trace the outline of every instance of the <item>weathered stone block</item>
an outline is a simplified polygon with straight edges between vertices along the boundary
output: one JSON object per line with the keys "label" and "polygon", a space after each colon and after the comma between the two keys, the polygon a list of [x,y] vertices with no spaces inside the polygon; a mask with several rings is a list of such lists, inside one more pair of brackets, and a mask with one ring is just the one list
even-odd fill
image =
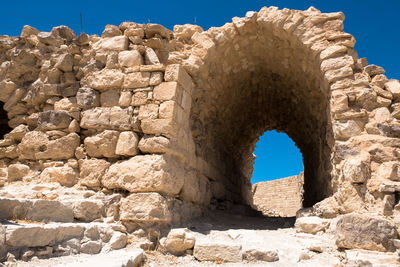
{"label": "weathered stone block", "polygon": [[131,127],[131,115],[132,111],[129,109],[122,109],[118,107],[114,107],[110,108],[97,108],[89,110],[82,112],[82,118],[80,124],[80,128],[91,129],[108,129],[129,130]]}
{"label": "weathered stone block", "polygon": [[205,240],[197,239],[194,248],[193,255],[198,261],[204,261],[240,262],[242,261],[242,253],[240,244],[236,244],[232,242],[222,241],[217,241]]}
{"label": "weathered stone block", "polygon": [[184,181],[184,173],[181,167],[174,157],[165,155],[138,155],[126,161],[122,161],[114,164],[108,169],[102,180],[102,184],[106,187],[112,189],[120,188],[132,192],[157,192],[174,195],[180,192]]}
{"label": "weathered stone block", "polygon": [[119,136],[116,148],[116,152],[114,152],[118,155],[129,156],[135,156],[138,152],[138,146],[139,138],[137,134],[133,132],[129,131],[125,131],[127,132],[121,132]]}
{"label": "weathered stone block", "polygon": [[84,143],[87,154],[92,157],[107,157],[109,158],[116,157],[115,151],[117,146],[118,138],[120,133],[117,131],[109,130],[105,130],[105,131],[90,137],[85,138]]}
{"label": "weathered stone block", "polygon": [[96,107],[100,105],[100,99],[99,94],[96,90],[89,88],[80,88],[77,93],[76,97],[78,106],[85,109],[90,108]]}
{"label": "weathered stone block", "polygon": [[118,57],[118,61],[121,67],[131,67],[138,66],[143,64],[143,59],[140,53],[136,50],[131,50],[127,51],[123,51],[119,53]]}
{"label": "weathered stone block", "polygon": [[38,128],[39,126],[41,130],[52,130],[68,128],[69,125],[72,119],[67,111],[55,111],[52,110],[48,111],[42,112],[39,114],[38,123]]}
{"label": "weathered stone block", "polygon": [[122,87],[128,89],[140,88],[149,86],[150,80],[150,72],[135,72],[127,74],[126,75]]}
{"label": "weathered stone block", "polygon": [[124,81],[125,74],[118,70],[110,69],[103,69],[103,70],[92,73],[91,73],[83,79],[81,80],[81,84],[84,86],[95,89],[102,90],[100,91],[111,89],[116,89],[121,88]]}
{"label": "weathered stone block", "polygon": [[24,176],[28,175],[28,174],[30,170],[29,166],[28,166],[24,164],[12,164],[7,167],[8,172],[8,181],[11,182],[21,180]]}
{"label": "weathered stone block", "polygon": [[164,101],[165,100],[174,100],[179,103],[181,102],[182,94],[182,89],[178,84],[177,82],[164,82],[154,88],[154,90],[153,95],[156,100]]}
{"label": "weathered stone block", "polygon": [[91,188],[99,188],[101,184],[101,179],[103,176],[105,172],[111,164],[105,160],[101,159],[97,159],[93,158],[94,159],[86,159],[82,160],[79,162],[80,170],[80,179],[81,177],[80,183]]}
{"label": "weathered stone block", "polygon": [[125,36],[114,36],[116,37],[103,38],[93,45],[94,50],[107,50],[120,51],[127,50],[129,42],[127,37]]}
{"label": "weathered stone block", "polygon": [[161,195],[157,193],[133,193],[126,198],[122,199],[120,209],[120,219],[123,221],[127,221],[142,222],[146,223],[151,222],[163,222],[168,223],[171,219],[171,215],[167,199]]}
{"label": "weathered stone block", "polygon": [[393,245],[393,239],[397,238],[397,234],[396,227],[389,221],[385,219],[367,215],[353,214],[349,214],[344,216],[337,222],[336,231],[336,244],[339,248],[358,249],[362,249],[384,251],[395,251],[395,247]]}
{"label": "weathered stone block", "polygon": [[49,167],[43,170],[43,171],[40,176],[41,181],[44,182],[57,182],[64,186],[66,186],[70,187],[74,185],[78,182],[78,175],[77,171],[72,168],[68,166],[64,166],[62,167]]}
{"label": "weathered stone block", "polygon": [[156,154],[161,153],[165,153],[170,152],[171,148],[170,140],[168,138],[161,136],[147,136],[145,135],[139,142],[138,146],[141,152],[144,153]]}

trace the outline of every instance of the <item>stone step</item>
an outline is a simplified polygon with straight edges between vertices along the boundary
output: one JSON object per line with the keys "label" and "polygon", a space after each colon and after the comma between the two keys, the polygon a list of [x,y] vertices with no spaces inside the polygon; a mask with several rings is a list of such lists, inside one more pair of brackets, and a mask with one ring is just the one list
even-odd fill
{"label": "stone step", "polygon": [[14,198],[0,197],[0,219],[9,220],[22,220],[38,222],[74,222],[75,220],[89,222],[98,220],[105,216],[106,205],[101,200],[83,199],[67,200],[61,201],[57,200],[37,199],[26,199]]}
{"label": "stone step", "polygon": [[115,251],[113,251],[106,254],[88,255],[77,255],[67,256],[43,260],[37,259],[32,260],[29,262],[18,262],[17,266],[24,267],[32,266],[39,267],[89,267],[93,266],[100,267],[136,267],[141,265],[145,259],[145,252],[141,249],[129,249],[128,248]]}
{"label": "stone step", "polygon": [[0,225],[0,261],[10,257],[17,259],[28,260],[33,257],[44,258],[63,256],[80,253],[91,254],[96,254],[126,247],[128,236],[122,232],[126,229],[121,225],[90,222],[92,223],[54,223],[42,224],[38,223],[24,224],[18,224],[12,223]]}

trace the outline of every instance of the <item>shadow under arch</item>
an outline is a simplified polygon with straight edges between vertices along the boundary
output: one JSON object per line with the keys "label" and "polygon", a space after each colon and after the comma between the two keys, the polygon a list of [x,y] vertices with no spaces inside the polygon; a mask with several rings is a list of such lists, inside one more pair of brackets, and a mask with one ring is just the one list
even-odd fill
{"label": "shadow under arch", "polygon": [[[330,109],[330,91],[318,58],[310,45],[306,45],[294,34],[289,34],[282,25],[262,24],[253,14],[243,19],[244,23],[230,23],[218,28],[208,30],[204,37],[216,40],[216,46],[202,40],[207,52],[202,55],[202,63],[199,68],[191,73],[196,87],[191,112],[190,122],[193,138],[196,145],[196,155],[219,171],[212,179],[224,187],[224,194],[220,198],[238,203],[250,203],[250,181],[254,160],[252,153],[260,135],[269,130],[275,130],[286,133],[298,146],[303,156],[304,166],[304,196],[303,207],[309,207],[332,194],[331,175],[332,164],[331,159],[333,138]],[[332,19],[341,21],[335,26],[337,31],[343,30],[342,19]],[[322,20],[315,24],[323,30],[327,20]],[[200,47],[194,47],[194,52]]]}

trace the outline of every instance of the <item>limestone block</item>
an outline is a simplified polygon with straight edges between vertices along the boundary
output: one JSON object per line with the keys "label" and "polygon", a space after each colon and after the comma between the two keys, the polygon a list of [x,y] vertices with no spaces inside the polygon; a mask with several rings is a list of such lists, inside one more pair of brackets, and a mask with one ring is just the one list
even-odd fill
{"label": "limestone block", "polygon": [[202,261],[207,261],[230,262],[242,262],[242,256],[241,245],[231,242],[214,240],[207,240],[197,239],[194,248],[193,255],[197,260]]}
{"label": "limestone block", "polygon": [[38,38],[41,43],[51,46],[55,46],[58,47],[64,43],[63,39],[58,36],[52,32],[39,32],[37,35]]}
{"label": "limestone block", "polygon": [[89,241],[87,242],[82,244],[79,251],[81,252],[79,253],[92,254],[96,254],[100,253],[102,247],[100,242],[98,241]]}
{"label": "limestone block", "polygon": [[58,201],[47,200],[41,199],[31,201],[31,204],[27,210],[23,217],[19,218],[29,220],[40,222],[72,222],[73,220],[73,213],[71,209],[62,203]]}
{"label": "limestone block", "polygon": [[376,177],[379,179],[387,179],[395,181],[400,181],[400,166],[399,162],[395,161],[391,161],[389,162],[384,162],[381,164],[379,166],[376,172]]}
{"label": "limestone block", "polygon": [[54,110],[56,111],[60,111],[75,112],[79,111],[79,107],[77,103],[77,101],[75,97],[70,97],[68,98],[63,98],[60,100],[54,103]]}
{"label": "limestone block", "polygon": [[274,262],[279,260],[279,256],[277,251],[275,250],[268,250],[260,248],[256,248],[258,249],[249,249],[243,252],[243,259],[249,261],[253,262],[255,261]]}
{"label": "limestone block", "polygon": [[123,51],[118,54],[118,61],[121,67],[131,67],[138,66],[143,64],[143,59],[140,53],[136,50],[130,50],[128,51]]}
{"label": "limestone block", "polygon": [[91,110],[87,110],[81,113],[82,116],[80,124],[80,128],[91,129],[97,129],[95,130],[104,129],[108,129],[129,130],[131,127],[131,116],[132,110],[128,109],[122,109],[118,107],[114,107],[110,108],[96,108]]}
{"label": "limestone block", "polygon": [[349,214],[342,216],[337,223],[335,236],[336,238],[336,244],[339,248],[356,249],[362,249],[384,251],[395,251],[395,247],[393,245],[393,239],[397,238],[397,234],[396,227],[389,221],[385,219],[368,215],[354,214]]}
{"label": "limestone block", "polygon": [[312,234],[316,234],[317,232],[324,231],[329,227],[329,221],[320,218],[315,216],[310,216],[312,217],[305,217],[297,218],[296,221],[295,226],[298,231]]}
{"label": "limestone block", "polygon": [[148,97],[148,93],[145,91],[140,91],[135,93],[134,92],[132,99],[131,105],[134,106],[138,106],[145,105],[147,103]]}
{"label": "limestone block", "polygon": [[47,144],[41,144],[38,149],[35,155],[36,159],[52,159],[56,160],[67,159],[74,157],[75,150],[80,144],[80,137],[75,133],[71,133],[55,140],[48,141]]}
{"label": "limestone block", "polygon": [[102,183],[106,188],[113,189],[119,188],[133,192],[157,192],[174,195],[179,193],[184,183],[184,173],[182,168],[174,157],[165,155],[139,155],[128,160],[119,162],[112,165],[103,176]]}
{"label": "limestone block", "polygon": [[392,93],[393,97],[396,101],[400,101],[400,82],[397,80],[391,79],[393,80],[389,80],[385,85],[386,90],[387,90]]}
{"label": "limestone block", "polygon": [[120,97],[119,90],[115,89],[113,89],[101,93],[100,98],[100,100],[101,106],[105,107],[109,107],[118,106]]}
{"label": "limestone block", "polygon": [[377,75],[372,78],[371,85],[376,86],[383,89],[384,87],[385,89],[385,83],[387,83],[389,81],[387,77],[385,75],[381,74],[379,75]]}
{"label": "limestone block", "polygon": [[352,56],[346,55],[347,56],[336,57],[328,59],[325,59],[321,64],[321,70],[325,72],[329,70],[338,69],[342,67],[355,65],[354,64],[354,60]]}
{"label": "limestone block", "polygon": [[364,159],[358,158],[353,158],[346,160],[346,161],[343,168],[343,173],[344,179],[345,179],[352,182],[353,183],[363,183],[365,182],[369,179],[370,175],[370,168],[369,161],[365,161]]}
{"label": "limestone block", "polygon": [[149,84],[152,86],[159,85],[163,80],[163,73],[161,72],[151,72],[150,80]]}
{"label": "limestone block", "polygon": [[17,85],[13,82],[10,80],[6,80],[8,79],[0,81],[0,101],[4,102],[8,102],[7,101],[17,87]]}
{"label": "limestone block", "polygon": [[21,124],[12,130],[9,134],[10,138],[15,141],[20,142],[27,132],[29,132],[29,130],[28,126]]}
{"label": "limestone block", "polygon": [[329,83],[334,82],[342,78],[344,78],[353,75],[353,70],[350,66],[346,66],[338,69],[330,70],[326,71],[325,76]]}
{"label": "limestone block", "polygon": [[160,104],[159,113],[159,118],[162,119],[172,119],[176,121],[179,121],[178,116],[181,112],[183,112],[181,107],[174,101],[172,100],[168,100],[170,101],[166,101]]}
{"label": "limestone block", "polygon": [[171,215],[168,204],[167,199],[161,195],[157,193],[134,193],[121,200],[120,211],[120,219],[123,221],[146,222],[163,222],[168,223],[171,219]]}
{"label": "limestone block", "polygon": [[400,103],[396,103],[391,106],[392,110],[392,113],[391,114],[394,118],[399,119],[400,119]]}
{"label": "limestone block", "polygon": [[176,134],[176,130],[175,126],[176,124],[173,120],[169,119],[143,119],[141,122],[141,126],[143,133],[157,135],[155,136],[163,135],[167,137],[172,137]]}
{"label": "limestone block", "polygon": [[68,166],[64,166],[62,167],[49,167],[44,169],[40,176],[41,181],[44,182],[57,182],[62,185],[70,187],[74,185],[78,182],[78,175],[76,171],[72,168]]}
{"label": "limestone block", "polygon": [[171,148],[170,140],[168,138],[161,136],[151,136],[145,135],[139,142],[138,146],[141,152],[144,153],[154,154],[165,153],[170,152]]}
{"label": "limestone block", "polygon": [[80,200],[74,201],[72,205],[74,216],[74,218],[80,221],[90,222],[101,218],[104,210],[104,204],[99,200],[93,200],[83,199],[85,200]]}
{"label": "limestone block", "polygon": [[174,229],[171,229],[166,238],[162,240],[161,244],[166,250],[167,251],[172,254],[178,256],[184,255],[186,251],[193,248],[195,243],[195,238],[193,234],[191,233],[189,229],[185,228],[178,228]]}
{"label": "limestone block", "polygon": [[200,33],[204,31],[201,27],[197,25],[186,24],[184,25],[175,25],[174,28],[174,36],[178,37],[179,38],[188,39],[190,40],[194,33],[198,32]]}
{"label": "limestone block", "polygon": [[127,50],[129,42],[127,37],[125,36],[114,36],[116,37],[103,38],[93,45],[94,50],[107,50],[120,51]]}
{"label": "limestone block", "polygon": [[111,249],[117,250],[118,249],[124,248],[127,244],[128,239],[126,234],[119,232],[114,232],[114,233],[109,242]]}
{"label": "limestone block", "polygon": [[28,25],[24,25],[20,35],[21,37],[26,38],[30,36],[31,35],[37,35],[40,31],[35,28]]}
{"label": "limestone block", "polygon": [[64,72],[72,72],[73,70],[73,56],[70,54],[61,54],[63,55],[58,56],[56,60],[55,67]]}
{"label": "limestone block", "polygon": [[202,32],[204,33],[195,32],[191,38],[191,39],[195,44],[199,44],[200,45],[204,48],[206,49],[210,49],[216,46],[215,45],[215,44],[211,38],[206,35],[206,33]]}
{"label": "limestone block", "polygon": [[182,89],[178,84],[177,82],[164,82],[159,85],[155,87],[154,88],[153,95],[154,99],[162,101],[169,100],[174,100],[179,103],[181,102],[182,96]]}
{"label": "limestone block", "polygon": [[57,139],[53,140],[49,140],[47,135],[45,133],[38,131],[27,132],[23,138],[21,142],[18,147],[20,154],[20,159],[52,159],[56,160],[67,159],[74,157],[75,149],[80,145],[80,138],[77,134],[73,133],[67,135]]}
{"label": "limestone block", "polygon": [[124,82],[122,87],[127,89],[131,89],[145,87],[149,86],[150,80],[150,72],[135,72],[127,74],[126,74]]}
{"label": "limestone block", "polygon": [[30,170],[29,166],[28,166],[24,164],[20,164],[16,163],[18,164],[13,164],[9,165],[7,169],[8,173],[8,181],[11,182],[21,180],[24,176],[28,175]]}
{"label": "limestone block", "polygon": [[138,154],[138,146],[139,138],[137,134],[131,131],[126,131],[120,133],[117,144],[115,153],[118,155],[127,156],[134,156]]}
{"label": "limestone block", "polygon": [[84,143],[87,154],[92,157],[106,157],[111,158],[116,156],[115,152],[118,140],[118,138],[120,133],[118,131],[110,130],[105,130],[100,133],[90,137],[85,138]]}
{"label": "limestone block", "polygon": [[106,25],[104,31],[102,32],[102,36],[103,38],[108,37],[113,37],[117,36],[122,35],[122,33],[119,28],[118,26],[112,25]]}
{"label": "limestone block", "polygon": [[100,99],[99,94],[96,90],[89,88],[79,88],[79,89],[76,96],[78,106],[84,109],[96,107],[100,105]]}
{"label": "limestone block", "polygon": [[110,69],[102,69],[104,70],[94,72],[89,74],[84,78],[81,81],[82,86],[100,90],[101,91],[107,90],[110,89],[116,89],[121,88],[124,81],[125,74],[123,74],[120,70]]}
{"label": "limestone block", "polygon": [[146,104],[141,106],[140,105],[138,118],[139,120],[148,119],[158,119],[159,107],[157,104]]}
{"label": "limestone block", "polygon": [[132,92],[128,91],[122,91],[120,94],[119,100],[118,101],[118,105],[122,107],[127,107],[131,105],[132,97]]}
{"label": "limestone block", "polygon": [[42,112],[39,114],[38,123],[38,128],[39,126],[41,130],[50,130],[63,129],[68,128],[69,125],[72,120],[68,112],[64,111],[58,111],[50,110],[48,111]]}
{"label": "limestone block", "polygon": [[385,70],[381,67],[371,64],[372,65],[369,65],[365,67],[364,66],[364,71],[370,75],[372,77],[376,75],[384,74],[385,72]]}
{"label": "limestone block", "polygon": [[363,127],[362,126],[359,122],[353,120],[349,120],[345,121],[335,121],[333,125],[333,131],[336,139],[347,139],[353,136],[355,136],[359,134],[363,131]]}
{"label": "limestone block", "polygon": [[81,177],[80,184],[81,184],[91,188],[99,188],[101,185],[101,180],[105,172],[111,164],[105,160],[101,159],[96,159],[92,158],[94,159],[88,159],[79,161],[80,171],[80,179]]}
{"label": "limestone block", "polygon": [[62,25],[60,26],[54,27],[51,32],[57,36],[62,37],[60,38],[64,39],[68,41],[72,41],[76,36],[73,30],[67,27],[67,26]]}
{"label": "limestone block", "polygon": [[374,118],[377,123],[381,123],[390,121],[392,118],[390,112],[387,107],[383,107],[375,110],[375,114]]}
{"label": "limestone block", "polygon": [[346,52],[348,48],[346,46],[338,45],[333,45],[331,46],[330,46],[321,52],[319,57],[320,57],[321,61],[322,60],[329,58],[341,53]]}
{"label": "limestone block", "polygon": [[144,28],[146,38],[151,38],[157,35],[158,35],[165,39],[170,40],[171,36],[172,36],[172,32],[164,27],[164,26],[158,24],[154,24],[148,23],[150,24],[146,24]]}
{"label": "limestone block", "polygon": [[8,99],[3,106],[3,109],[7,111],[11,110],[21,99],[25,94],[26,93],[26,89],[20,88],[16,88],[12,93]]}
{"label": "limestone block", "polygon": [[377,95],[385,98],[391,100],[393,99],[393,97],[392,93],[377,86],[372,86],[372,88],[377,94]]}
{"label": "limestone block", "polygon": [[160,64],[160,61],[157,55],[153,49],[149,47],[146,47],[145,54],[145,64],[148,65],[153,65]]}

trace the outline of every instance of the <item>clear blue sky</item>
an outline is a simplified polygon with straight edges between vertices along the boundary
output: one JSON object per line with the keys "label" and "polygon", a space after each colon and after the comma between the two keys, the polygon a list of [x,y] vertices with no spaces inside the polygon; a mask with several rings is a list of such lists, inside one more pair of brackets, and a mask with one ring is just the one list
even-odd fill
{"label": "clear blue sky", "polygon": [[[246,12],[252,10],[257,11],[264,6],[277,6],[303,10],[312,5],[324,12],[331,12],[342,11],[346,14],[345,31],[354,35],[357,41],[356,48],[360,57],[366,57],[370,63],[385,67],[388,78],[400,78],[400,18],[399,14],[400,6],[400,0],[382,0],[378,1],[366,0],[337,0],[333,1],[311,0],[267,0],[263,1],[249,0],[233,0],[227,1],[209,0],[187,1],[166,0],[160,1],[105,1],[101,0],[91,1],[78,0],[58,1],[31,1],[2,1],[0,13],[0,35],[19,35],[23,25],[27,24],[44,31],[50,31],[53,26],[66,25],[78,33],[80,32],[79,19],[79,13],[83,14],[84,31],[89,34],[100,34],[106,24],[113,24],[118,25],[124,21],[132,21],[140,23],[160,23],[170,29],[176,24],[194,23],[195,16],[197,23],[205,29],[215,26],[221,26],[235,16],[244,16]],[[259,157],[256,161],[254,177],[265,178],[276,178],[296,174],[302,169],[300,155],[289,138],[283,138],[279,135],[273,133],[261,138],[255,153]],[[286,161],[279,161],[280,156]],[[270,165],[271,160],[278,160]]]}

